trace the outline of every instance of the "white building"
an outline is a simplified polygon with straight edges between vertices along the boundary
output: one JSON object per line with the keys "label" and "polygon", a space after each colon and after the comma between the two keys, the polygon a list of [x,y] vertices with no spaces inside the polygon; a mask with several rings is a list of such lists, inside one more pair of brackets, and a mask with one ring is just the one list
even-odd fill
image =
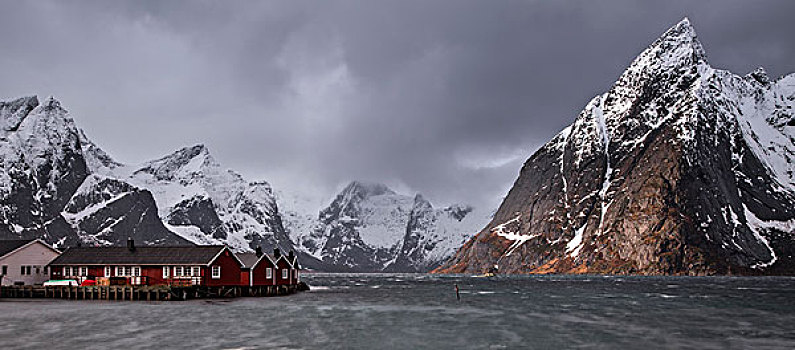
{"label": "white building", "polygon": [[40,240],[0,240],[0,282],[5,286],[17,284],[30,285],[41,284],[50,279],[47,264],[60,255],[59,251]]}

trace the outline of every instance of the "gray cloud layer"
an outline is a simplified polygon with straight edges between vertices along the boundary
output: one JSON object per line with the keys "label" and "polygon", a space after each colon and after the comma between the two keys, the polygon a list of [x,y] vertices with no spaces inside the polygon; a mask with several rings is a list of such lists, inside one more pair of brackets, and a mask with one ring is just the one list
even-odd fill
{"label": "gray cloud layer", "polygon": [[634,57],[669,26],[687,15],[695,25],[713,66],[743,73],[763,65],[773,77],[794,71],[795,2],[787,1],[596,1],[469,1],[375,2],[370,1],[198,2],[158,1],[130,3],[38,1],[34,2],[4,2],[0,14],[0,100],[27,94],[53,95],[60,99],[91,138],[122,162],[141,162],[193,143],[205,143],[224,166],[240,171],[250,178],[270,180],[277,189],[306,192],[327,198],[343,183],[353,179],[383,181],[405,192],[420,191],[437,204],[461,201],[495,207],[517,175],[522,163],[533,151],[571,121],[591,97],[607,89]]}

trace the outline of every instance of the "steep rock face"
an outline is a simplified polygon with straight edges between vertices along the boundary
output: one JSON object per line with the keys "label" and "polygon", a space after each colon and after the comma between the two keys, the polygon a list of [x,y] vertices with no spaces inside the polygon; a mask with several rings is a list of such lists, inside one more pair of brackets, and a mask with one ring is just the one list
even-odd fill
{"label": "steep rock face", "polygon": [[[66,205],[62,214],[68,223],[77,230],[77,238],[82,243],[93,245],[124,245],[129,237],[147,245],[184,245],[189,243],[169,231],[160,220],[157,213],[157,207],[151,193],[120,181],[92,174],[81,186]],[[57,243],[60,245],[72,245],[75,241],[68,239]]]}
{"label": "steep rock face", "polygon": [[48,235],[47,227],[59,218],[61,210],[88,174],[85,162],[81,153],[78,133],[71,118],[56,100],[49,98],[41,105],[36,97],[27,97],[8,102],[0,102],[0,122],[2,122],[2,136],[0,140],[0,165],[3,169],[0,173],[0,205],[2,209],[0,216],[4,225],[17,235]]}
{"label": "steep rock face", "polygon": [[795,226],[795,189],[792,171],[795,131],[791,126],[794,93],[792,75],[771,83],[760,70],[744,78],[711,68],[690,23],[685,19],[669,30],[640,55],[607,93],[594,98],[573,122],[539,150],[524,165],[517,180],[492,221],[436,272],[481,272],[496,264],[503,273],[627,273],[648,274],[795,273],[792,255]]}
{"label": "steep rock face", "polygon": [[[79,221],[69,221],[64,218],[73,214],[66,208],[75,208],[76,203],[88,204],[90,200],[80,189],[89,181],[89,170],[82,147],[83,135],[58,101],[50,97],[41,104],[36,96],[22,98],[9,102],[0,102],[0,123],[2,127],[2,136],[0,140],[0,165],[4,169],[0,174],[0,216],[2,220],[0,238],[40,238],[57,246],[71,245],[79,243],[94,244],[113,244],[126,240],[127,236],[137,239],[150,241],[154,244],[183,242],[171,232],[149,225],[146,218],[132,217],[131,213],[149,213],[157,211],[155,203],[142,192],[137,199],[130,195],[102,210],[105,214],[100,218],[86,216]],[[120,228],[124,230],[124,237],[118,237]]]}
{"label": "steep rock face", "polygon": [[210,199],[204,196],[198,195],[184,200],[178,203],[174,206],[166,219],[168,224],[178,226],[196,226],[203,233],[215,239],[223,239],[227,238],[227,234],[225,226],[218,216]]}
{"label": "steep rock face", "polygon": [[414,197],[414,204],[410,213],[405,235],[402,240],[395,258],[384,270],[399,272],[405,271],[420,272],[429,271],[438,266],[450,257],[453,252],[470,238],[475,231],[483,224],[486,218],[481,216],[480,220],[475,219],[479,213],[472,214],[467,220],[468,215],[473,213],[473,208],[469,206],[456,205],[437,210],[419,194]]}
{"label": "steep rock face", "polygon": [[430,203],[419,195],[414,198],[396,193],[383,184],[366,183],[355,181],[344,188],[328,207],[321,210],[314,224],[307,224],[306,215],[293,215],[287,216],[299,222],[287,226],[293,228],[303,228],[306,232],[293,232],[293,238],[301,251],[320,260],[337,271],[358,271],[423,272],[437,266],[454,252],[456,248],[475,232],[486,220],[476,215],[470,215],[472,207],[456,206],[440,210],[434,209]]}

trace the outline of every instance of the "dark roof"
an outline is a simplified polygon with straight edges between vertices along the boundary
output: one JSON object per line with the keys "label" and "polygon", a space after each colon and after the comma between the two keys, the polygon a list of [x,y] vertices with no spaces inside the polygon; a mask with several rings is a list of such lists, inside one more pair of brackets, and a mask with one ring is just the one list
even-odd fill
{"label": "dark roof", "polygon": [[237,257],[240,259],[244,266],[244,267],[249,268],[253,266],[259,259],[259,257],[254,253],[236,253]]}
{"label": "dark roof", "polygon": [[0,257],[4,256],[21,247],[33,241],[31,238],[27,240],[0,240]]}
{"label": "dark roof", "polygon": [[[253,267],[253,265],[261,258],[257,256],[256,253],[246,252],[244,253],[236,253],[236,255],[240,261],[244,263],[244,267],[249,268]],[[263,254],[272,261],[276,261],[275,260],[272,255]]]}
{"label": "dark roof", "polygon": [[145,265],[176,265],[180,264],[191,265],[207,265],[226,247],[219,245],[211,246],[187,246],[173,247],[153,246],[137,247],[133,250],[123,247],[86,247],[68,248],[58,257],[52,261],[49,265],[126,265],[130,264]]}

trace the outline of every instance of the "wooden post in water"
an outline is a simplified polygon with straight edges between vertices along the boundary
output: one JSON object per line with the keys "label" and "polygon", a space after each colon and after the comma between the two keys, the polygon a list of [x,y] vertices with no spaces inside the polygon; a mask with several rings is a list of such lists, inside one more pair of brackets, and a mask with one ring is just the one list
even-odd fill
{"label": "wooden post in water", "polygon": [[457,300],[459,301],[461,300],[460,296],[459,287],[457,284],[455,284],[455,288]]}

